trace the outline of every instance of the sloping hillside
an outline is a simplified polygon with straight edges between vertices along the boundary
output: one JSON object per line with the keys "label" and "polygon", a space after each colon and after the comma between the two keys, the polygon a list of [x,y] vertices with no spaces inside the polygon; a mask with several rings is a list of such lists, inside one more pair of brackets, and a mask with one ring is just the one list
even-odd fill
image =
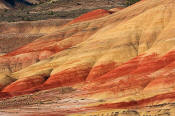
{"label": "sloping hillside", "polygon": [[124,7],[125,0],[99,0],[74,0],[30,0],[24,0],[26,1],[20,0],[10,0],[7,2],[11,7],[11,9],[7,10],[0,10],[0,21],[16,22],[17,21],[30,21],[43,20],[60,18],[63,19],[68,19],[77,17],[83,14],[96,9],[109,9],[117,7]]}
{"label": "sloping hillside", "polygon": [[175,81],[174,82],[175,52],[174,30],[175,20],[175,0],[144,0],[131,6],[113,13],[111,10],[103,10],[101,9],[90,12],[79,17],[59,28],[54,32],[40,38],[14,51],[10,52],[5,55],[0,57],[0,85],[1,90],[0,94],[2,99],[0,106],[2,114],[28,116],[77,116],[102,115],[114,115],[114,113],[127,116],[136,115],[174,115]]}
{"label": "sloping hillside", "polygon": [[64,24],[70,21],[71,19],[53,19],[51,20],[34,21],[28,22],[17,22],[11,23],[3,22],[5,23],[0,23],[0,55],[1,53],[5,54],[12,51],[17,49],[18,48],[31,42],[38,38],[53,32],[57,30],[57,28],[58,28]]}
{"label": "sloping hillside", "polygon": [[1,0],[0,3],[0,9],[9,9],[8,5],[4,2],[6,1]]}

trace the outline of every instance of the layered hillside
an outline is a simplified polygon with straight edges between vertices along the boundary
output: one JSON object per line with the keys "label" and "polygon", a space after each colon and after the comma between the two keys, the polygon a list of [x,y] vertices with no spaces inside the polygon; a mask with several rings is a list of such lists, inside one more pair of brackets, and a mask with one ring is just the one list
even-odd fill
{"label": "layered hillside", "polygon": [[10,52],[17,49],[18,48],[23,46],[37,39],[38,38],[48,34],[54,32],[61,26],[70,21],[72,19],[51,19],[53,20],[48,20],[34,21],[26,22],[28,21],[23,22],[19,22],[9,23],[6,22],[0,23],[0,55],[1,53],[4,54]]}
{"label": "layered hillside", "polygon": [[175,63],[174,38],[175,12],[175,0],[144,0],[124,9],[118,9],[107,10],[99,9],[83,15],[62,26],[55,31],[47,34],[18,49],[8,53],[0,57],[0,85],[1,93],[0,110],[3,115],[40,116],[79,116],[102,115],[124,115],[128,116],[147,115],[175,115],[174,108],[175,88],[174,73]]}

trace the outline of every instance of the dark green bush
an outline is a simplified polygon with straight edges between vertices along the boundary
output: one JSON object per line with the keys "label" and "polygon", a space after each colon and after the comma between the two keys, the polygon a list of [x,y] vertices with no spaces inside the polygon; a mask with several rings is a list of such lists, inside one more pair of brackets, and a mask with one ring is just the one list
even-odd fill
{"label": "dark green bush", "polygon": [[28,17],[22,17],[22,20],[25,21],[32,21],[32,19]]}
{"label": "dark green bush", "polygon": [[141,0],[126,0],[126,5],[129,6]]}

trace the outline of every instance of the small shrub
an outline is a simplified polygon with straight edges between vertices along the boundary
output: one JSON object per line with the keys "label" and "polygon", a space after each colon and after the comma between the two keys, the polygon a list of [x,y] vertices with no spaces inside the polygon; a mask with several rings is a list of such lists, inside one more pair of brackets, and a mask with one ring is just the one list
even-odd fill
{"label": "small shrub", "polygon": [[22,20],[25,21],[30,21],[32,20],[28,17],[22,17]]}
{"label": "small shrub", "polygon": [[126,0],[126,5],[129,6],[136,3],[137,2],[141,0]]}
{"label": "small shrub", "polygon": [[47,14],[52,15],[54,15],[54,13],[55,12],[51,11]]}
{"label": "small shrub", "polygon": [[64,94],[73,92],[74,90],[75,92],[75,89],[71,87],[62,87],[64,88],[60,88],[60,91],[59,89],[60,94]]}
{"label": "small shrub", "polygon": [[8,12],[8,9],[5,9],[4,12]]}

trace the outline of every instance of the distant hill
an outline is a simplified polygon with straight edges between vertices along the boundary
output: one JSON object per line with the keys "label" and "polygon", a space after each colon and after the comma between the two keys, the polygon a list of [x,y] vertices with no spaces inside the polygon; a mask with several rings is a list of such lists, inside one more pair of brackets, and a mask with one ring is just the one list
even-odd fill
{"label": "distant hill", "polygon": [[1,1],[0,5],[1,9],[9,9],[7,10],[0,10],[0,22],[3,21],[13,22],[20,21],[29,21],[42,20],[60,18],[64,18],[62,19],[69,18],[74,18],[80,16],[80,15],[93,10],[98,9],[105,9],[107,10],[112,8],[121,7],[125,7],[124,3],[125,5],[126,0],[81,0],[3,0],[3,2]]}
{"label": "distant hill", "polygon": [[5,1],[1,0],[0,3],[0,9],[9,9],[9,7]]}
{"label": "distant hill", "polygon": [[32,0],[1,0],[0,3],[0,9],[4,9],[17,8],[28,6],[35,4],[38,4],[39,2],[40,1]]}

